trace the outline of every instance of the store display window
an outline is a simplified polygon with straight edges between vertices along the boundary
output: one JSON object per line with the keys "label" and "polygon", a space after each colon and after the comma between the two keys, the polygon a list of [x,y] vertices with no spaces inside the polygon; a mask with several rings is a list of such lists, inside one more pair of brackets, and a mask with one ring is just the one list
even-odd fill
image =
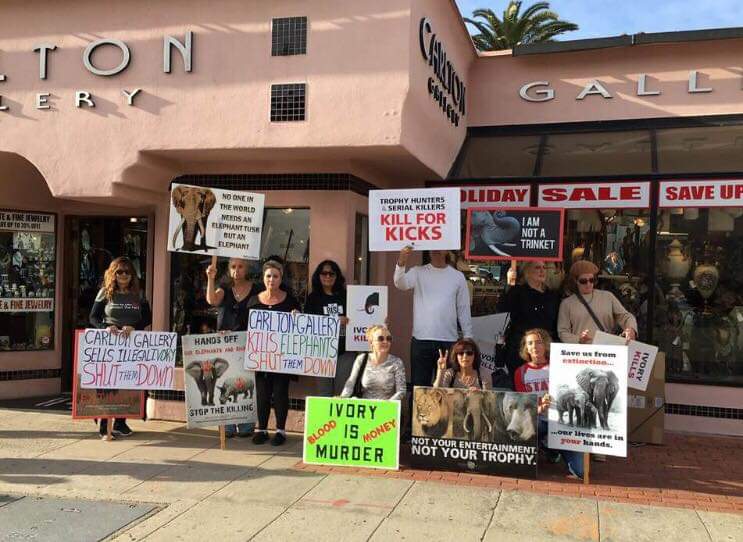
{"label": "store display window", "polygon": [[0,351],[39,350],[49,350],[54,348],[54,309],[56,274],[56,218],[55,214],[0,209]]}

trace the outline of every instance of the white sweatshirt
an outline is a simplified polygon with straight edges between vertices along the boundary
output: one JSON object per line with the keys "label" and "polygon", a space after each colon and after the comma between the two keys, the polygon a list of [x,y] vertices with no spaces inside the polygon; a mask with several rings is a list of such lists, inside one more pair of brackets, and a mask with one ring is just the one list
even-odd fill
{"label": "white sweatshirt", "polygon": [[464,337],[473,337],[469,293],[464,274],[450,266],[441,269],[428,264],[413,267],[407,271],[397,264],[394,275],[394,285],[401,290],[414,289],[413,337],[419,340],[457,341],[457,318]]}

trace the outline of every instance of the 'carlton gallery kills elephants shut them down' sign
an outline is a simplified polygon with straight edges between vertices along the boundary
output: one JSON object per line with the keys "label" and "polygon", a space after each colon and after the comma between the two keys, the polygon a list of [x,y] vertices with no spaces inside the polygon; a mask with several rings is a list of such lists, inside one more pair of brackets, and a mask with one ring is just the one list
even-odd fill
{"label": "'carlton gallery kills elephants shut them down' sign", "polygon": [[203,253],[207,255],[253,259],[259,259],[265,196],[261,194],[242,191],[232,191],[173,183],[171,191],[171,199],[168,242],[168,251],[192,253]]}

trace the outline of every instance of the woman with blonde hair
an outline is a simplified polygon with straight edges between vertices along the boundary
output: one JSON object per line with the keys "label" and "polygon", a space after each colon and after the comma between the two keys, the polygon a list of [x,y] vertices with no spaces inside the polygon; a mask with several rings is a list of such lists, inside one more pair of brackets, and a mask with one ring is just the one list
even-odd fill
{"label": "woman with blonde hair", "polygon": [[[97,295],[89,316],[89,320],[92,326],[101,329],[106,328],[111,334],[120,334],[126,337],[134,330],[143,330],[151,324],[151,311],[148,303],[141,293],[138,279],[131,261],[125,257],[118,257],[112,261],[104,274],[103,286]],[[116,418],[112,430],[112,436],[130,436],[132,432],[124,418]],[[101,418],[99,431],[102,438],[107,438],[107,418]]]}
{"label": "woman with blonde hair", "polygon": [[371,352],[357,355],[351,374],[345,384],[341,397],[358,397],[366,399],[401,400],[406,396],[406,376],[403,361],[398,357],[390,353],[392,338],[390,331],[385,325],[375,325],[368,328],[366,334]]}

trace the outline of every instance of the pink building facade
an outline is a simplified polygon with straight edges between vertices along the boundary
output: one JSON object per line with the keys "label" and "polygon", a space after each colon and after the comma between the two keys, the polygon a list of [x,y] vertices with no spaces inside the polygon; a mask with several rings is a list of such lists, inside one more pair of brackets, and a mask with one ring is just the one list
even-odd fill
{"label": "pink building facade", "polygon": [[[0,26],[0,258],[0,398],[44,396],[71,389],[72,330],[85,326],[91,298],[111,257],[124,253],[136,261],[153,309],[153,329],[195,333],[212,318],[198,292],[203,280],[203,261],[166,252],[170,182],[183,182],[266,193],[266,223],[274,233],[262,253],[286,255],[293,289],[301,298],[315,264],[329,257],[339,262],[350,283],[391,284],[395,255],[366,250],[367,193],[370,188],[458,185],[475,199],[492,197],[497,187],[528,186],[531,204],[568,206],[566,262],[577,253],[602,261],[612,251],[622,257],[623,269],[605,275],[608,286],[622,288],[644,316],[645,338],[667,348],[666,427],[743,435],[743,307],[733,254],[743,233],[743,194],[718,201],[689,191],[704,181],[740,186],[739,115],[741,120],[742,37],[708,36],[698,42],[686,37],[573,51],[476,53],[455,5],[448,0],[309,2],[224,2],[129,2],[121,5],[41,3],[32,11],[20,2],[7,2]],[[458,260],[472,285],[474,314],[489,313],[501,288],[500,271]],[[412,296],[392,290],[389,312],[398,354],[406,360],[411,329]],[[154,394],[151,415],[183,418],[182,394]],[[691,282],[701,265],[715,266],[719,286],[705,298]],[[315,388],[312,379],[292,384],[296,407]],[[622,188],[634,183],[647,188],[647,198],[622,200]],[[603,189],[573,200],[562,196],[581,184]],[[680,203],[663,195],[690,194]]]}

